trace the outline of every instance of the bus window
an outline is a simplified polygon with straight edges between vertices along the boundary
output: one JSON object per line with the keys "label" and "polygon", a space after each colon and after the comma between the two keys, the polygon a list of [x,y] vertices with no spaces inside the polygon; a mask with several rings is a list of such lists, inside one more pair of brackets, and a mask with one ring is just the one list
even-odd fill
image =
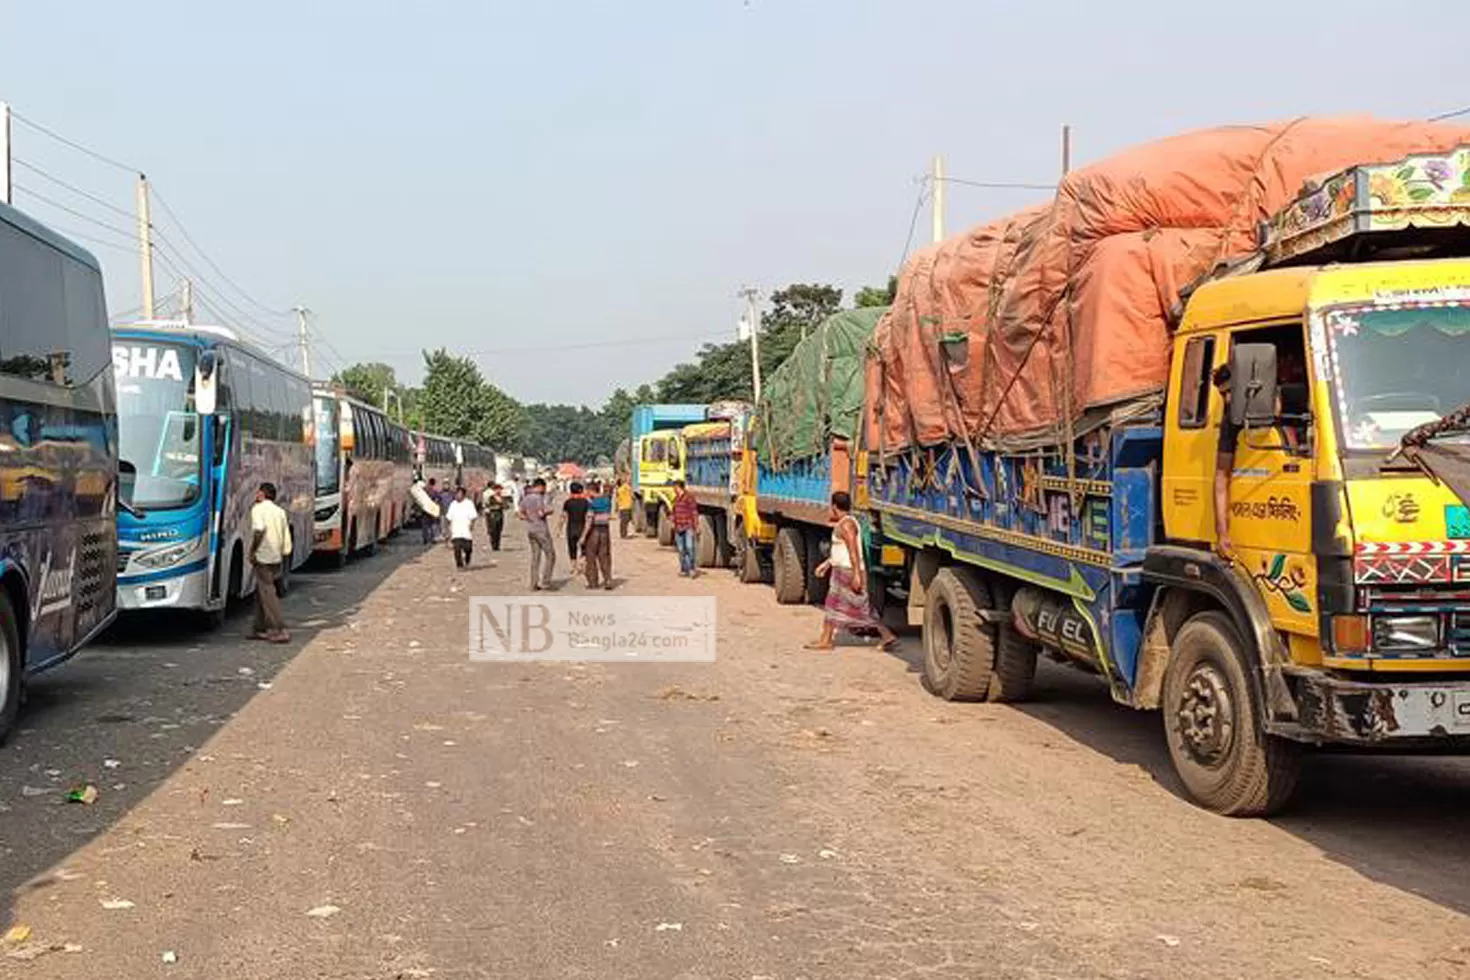
{"label": "bus window", "polygon": [[316,468],[316,488],[318,494],[336,493],[340,489],[339,454],[339,425],[338,402],[336,396],[317,396],[316,400],[316,442],[314,455]]}
{"label": "bus window", "polygon": [[194,422],[192,389],[196,351],[191,345],[119,338],[113,348],[119,411],[119,458],[136,472],[129,503],[136,508],[147,510],[175,508],[189,505],[199,497],[200,427]]}

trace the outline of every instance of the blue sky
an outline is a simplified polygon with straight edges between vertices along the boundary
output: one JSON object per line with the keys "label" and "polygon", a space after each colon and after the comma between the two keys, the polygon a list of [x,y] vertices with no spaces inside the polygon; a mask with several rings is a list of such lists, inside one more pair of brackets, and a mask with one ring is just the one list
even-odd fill
{"label": "blue sky", "polygon": [[[196,242],[252,300],[242,298],[190,250],[166,215],[154,214],[163,233],[213,290],[252,315],[250,330],[281,343],[291,319],[266,312],[304,303],[318,313],[319,363],[383,359],[415,381],[425,344],[473,354],[489,378],[520,399],[599,403],[614,387],[652,380],[707,340],[733,336],[742,281],[768,289],[794,281],[830,281],[849,289],[883,281],[901,256],[921,174],[938,151],[955,177],[1039,183],[1056,179],[1060,124],[1072,124],[1076,163],[1179,129],[1305,114],[1361,112],[1413,118],[1470,104],[1470,83],[1458,86],[1470,6],[1288,3],[1240,0],[1212,19],[1163,2],[1008,4],[970,0],[656,0],[389,4],[378,0],[235,4],[92,0],[63,4],[0,0],[0,96],[24,116],[146,172]],[[129,219],[18,168],[16,181],[90,216],[82,220],[19,191],[18,204],[52,224],[119,244],[99,247],[114,311],[138,306],[138,264],[106,224],[129,228]],[[133,206],[129,176],[17,125],[15,156],[126,211]],[[1041,193],[950,187],[947,213],[952,232],[1040,199]]]}

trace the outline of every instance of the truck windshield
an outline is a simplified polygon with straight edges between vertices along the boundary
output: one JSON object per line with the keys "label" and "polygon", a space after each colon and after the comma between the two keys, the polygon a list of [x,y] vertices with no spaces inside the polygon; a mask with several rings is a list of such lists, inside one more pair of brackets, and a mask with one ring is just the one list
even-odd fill
{"label": "truck windshield", "polygon": [[1382,450],[1395,448],[1404,434],[1420,424],[1434,421],[1470,400],[1470,385],[1466,382],[1463,366],[1470,357],[1470,308],[1461,304],[1412,307],[1338,310],[1327,313],[1326,321],[1338,382],[1336,393],[1344,446],[1351,450]]}
{"label": "truck windshield", "polygon": [[144,510],[179,508],[194,503],[200,495],[201,425],[193,406],[194,350],[188,346],[142,341],[116,340],[112,349],[118,401],[119,457],[129,477],[121,481],[121,493],[130,506]]}
{"label": "truck windshield", "polygon": [[315,450],[316,492],[318,496],[337,492],[340,488],[339,455],[339,425],[338,402],[335,396],[316,396],[314,400],[316,435]]}

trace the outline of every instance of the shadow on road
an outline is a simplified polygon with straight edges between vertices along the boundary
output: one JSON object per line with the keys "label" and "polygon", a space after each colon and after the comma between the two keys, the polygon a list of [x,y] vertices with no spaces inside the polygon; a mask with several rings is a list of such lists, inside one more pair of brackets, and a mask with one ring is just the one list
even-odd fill
{"label": "shadow on road", "polygon": [[[246,639],[252,619],[249,605],[233,612],[221,629],[209,631],[199,619],[154,615],[122,618],[108,633],[69,663],[33,680],[14,735],[0,753],[0,887],[7,895],[48,887],[52,878],[34,879],[106,831],[183,765],[250,700],[269,689],[272,679],[321,631],[352,619],[364,599],[401,563],[424,552],[416,536],[401,534],[375,556],[353,560],[343,570],[306,567],[290,576],[290,591],[284,602],[293,641],[280,646]],[[94,785],[99,797],[92,805],[66,802],[70,788]]]}
{"label": "shadow on road", "polygon": [[[1270,822],[1318,848],[1323,855],[1374,880],[1418,895],[1457,912],[1470,915],[1470,833],[1465,832],[1470,806],[1470,761],[1464,758],[1346,754],[1320,751],[1308,755],[1299,789],[1288,811]],[[1039,668],[1036,699],[1017,708],[1117,762],[1140,766],[1183,801],[1186,797],[1169,760],[1158,712],[1137,712],[1114,704],[1101,681],[1070,668],[1045,663]]]}

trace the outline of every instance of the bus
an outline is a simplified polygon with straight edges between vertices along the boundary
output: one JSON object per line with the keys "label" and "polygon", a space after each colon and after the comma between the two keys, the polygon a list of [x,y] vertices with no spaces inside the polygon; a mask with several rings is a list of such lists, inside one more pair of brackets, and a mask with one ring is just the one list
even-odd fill
{"label": "bus", "polygon": [[441,486],[452,488],[464,486],[470,499],[476,500],[496,478],[496,455],[492,450],[467,440],[417,432],[412,435],[416,444],[415,461],[420,477],[426,481],[433,479]]}
{"label": "bus", "polygon": [[404,525],[409,509],[409,493],[412,477],[413,445],[409,431],[380,410],[346,393],[341,387],[318,383],[313,390],[316,432],[316,492],[314,522],[314,550],[341,564],[358,551],[375,552],[377,545]]}
{"label": "bus", "polygon": [[118,458],[114,387],[108,352],[108,332],[101,270],[93,255],[6,205],[0,203],[0,741],[12,730],[18,710],[22,685],[33,675],[65,661],[108,625],[115,615]]}
{"label": "bus", "polygon": [[228,328],[171,321],[151,321],[114,329],[112,357],[117,387],[121,469],[119,497],[126,506],[118,517],[117,597],[120,610],[196,610],[218,625],[230,602],[253,594],[254,576],[247,560],[250,538],[250,511],[258,486],[267,481],[277,486],[277,503],[287,512],[295,545],[288,564],[295,569],[309,557],[316,492],[313,445],[315,432],[311,382],[240,339]]}

